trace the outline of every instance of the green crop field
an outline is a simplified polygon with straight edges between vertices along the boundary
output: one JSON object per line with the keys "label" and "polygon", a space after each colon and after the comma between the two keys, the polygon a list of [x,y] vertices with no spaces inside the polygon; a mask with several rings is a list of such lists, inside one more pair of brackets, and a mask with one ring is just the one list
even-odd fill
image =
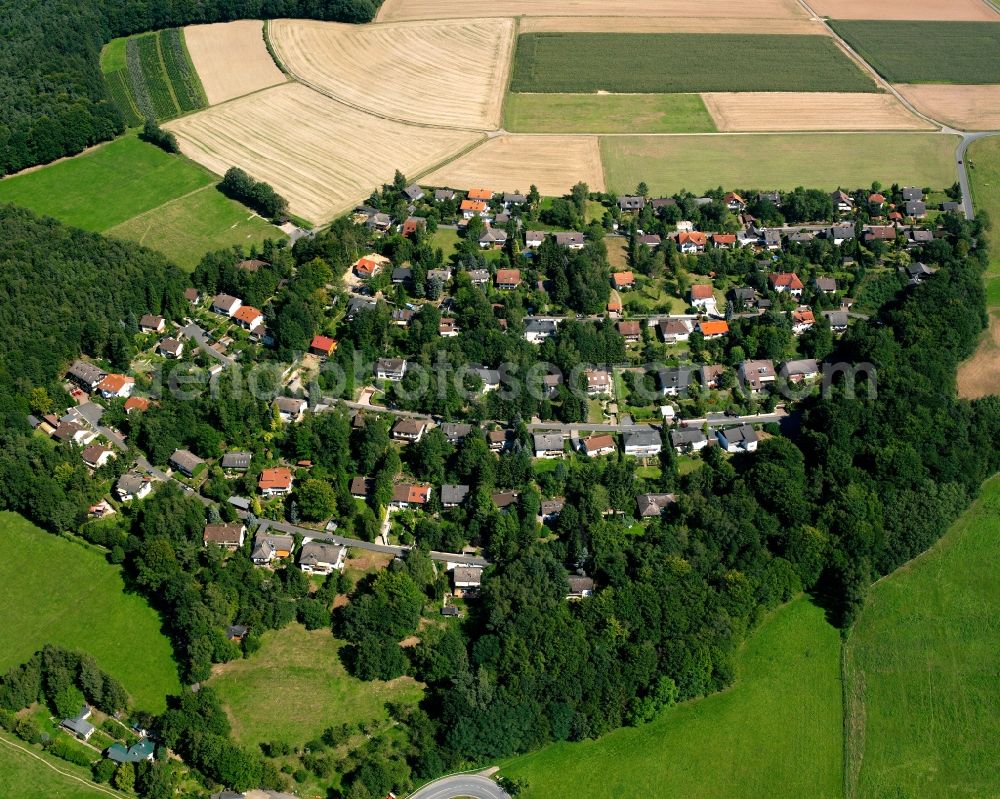
{"label": "green crop field", "polygon": [[90,772],[67,762],[47,757],[36,751],[32,753],[44,759],[40,760],[18,749],[13,748],[12,743],[29,749],[24,743],[5,735],[0,735],[0,795],[6,799],[96,799],[116,794],[106,788],[102,789],[90,783]]}
{"label": "green crop field", "polygon": [[113,40],[104,47],[101,56],[101,66],[109,92],[121,111],[128,126],[140,126],[143,120],[150,117],[165,120],[205,107],[207,103],[204,91],[185,46],[182,32],[178,29],[166,29]]}
{"label": "green crop field", "polygon": [[978,212],[986,212],[992,220],[992,228],[988,233],[991,257],[990,270],[986,276],[987,296],[988,304],[992,307],[1000,307],[1000,138],[988,138],[973,143],[967,152],[966,163],[970,170],[970,177],[974,206]]}
{"label": "green crop field", "polygon": [[571,799],[584,793],[590,799],[616,799],[642,797],[697,799],[796,797],[831,799],[842,795],[842,698],[839,663],[839,633],[825,621],[822,610],[802,598],[776,611],[752,637],[740,658],[737,681],[728,691],[669,709],[647,726],[618,730],[598,740],[556,744],[505,763],[501,773],[526,780],[529,788],[520,795],[528,799]]}
{"label": "green crop field", "polygon": [[832,28],[884,77],[891,82],[978,84],[1000,83],[1000,22],[934,22],[845,20],[831,22]]}
{"label": "green crop field", "polygon": [[0,512],[0,529],[7,551],[0,563],[0,628],[4,645],[0,648],[0,673],[19,664],[47,642],[88,653],[96,658],[100,667],[122,681],[138,707],[158,713],[165,708],[165,695],[180,693],[179,680],[169,641],[162,633],[160,618],[141,596],[126,593],[119,569],[108,564],[99,552],[46,533],[16,514]]}
{"label": "green crop field", "polygon": [[653,193],[668,194],[685,189],[698,193],[716,187],[790,190],[798,186],[827,188],[868,186],[874,181],[941,188],[952,184],[956,178],[954,154],[958,137],[929,133],[862,133],[854,134],[834,134],[655,137],[607,137],[600,141],[607,188],[618,193],[633,191],[640,181],[645,181]]}
{"label": "green crop field", "polygon": [[172,155],[129,135],[79,156],[0,181],[0,200],[14,203],[87,230],[118,235],[159,249],[187,269],[193,269],[205,251],[281,237],[285,234],[238,203],[227,198],[214,188],[217,178],[203,168],[182,157]]}
{"label": "green crop field", "polygon": [[717,129],[701,97],[697,94],[521,94],[511,93],[506,98],[504,127],[509,131],[524,133],[676,133],[713,132]]}
{"label": "green crop field", "polygon": [[875,91],[875,84],[826,37],[802,35],[579,33],[532,33],[519,36],[510,89],[515,92],[645,92],[762,91],[833,91],[862,92]]}
{"label": "green crop field", "polygon": [[1000,478],[985,483],[980,499],[960,518],[932,551],[875,585],[845,647],[845,668],[848,687],[849,775],[850,795],[863,799],[882,797],[1000,797],[1000,771],[997,767],[997,742],[1000,738],[1000,681],[996,680],[1000,667],[1000,587],[995,568],[1000,555]]}
{"label": "green crop field", "polygon": [[261,742],[281,740],[299,746],[332,725],[388,718],[384,705],[388,701],[414,703],[422,697],[422,687],[411,678],[404,677],[388,682],[364,682],[348,675],[337,656],[342,642],[333,638],[329,630],[306,631],[301,625],[293,624],[283,629],[264,633],[261,649],[246,660],[230,662],[210,681],[228,710],[236,739],[244,745],[253,746]]}

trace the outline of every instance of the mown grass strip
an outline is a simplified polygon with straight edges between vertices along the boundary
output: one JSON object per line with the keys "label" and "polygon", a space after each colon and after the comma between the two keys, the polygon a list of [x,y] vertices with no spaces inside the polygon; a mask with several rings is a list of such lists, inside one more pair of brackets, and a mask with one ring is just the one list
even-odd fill
{"label": "mown grass strip", "polygon": [[504,126],[508,131],[526,133],[682,133],[715,132],[716,126],[699,94],[512,94],[506,98]]}
{"label": "mown grass strip", "polygon": [[802,35],[578,33],[530,33],[519,36],[511,86],[513,92],[642,92],[655,93],[725,91],[831,91],[864,92],[875,91],[875,84],[841,51],[830,37]]}

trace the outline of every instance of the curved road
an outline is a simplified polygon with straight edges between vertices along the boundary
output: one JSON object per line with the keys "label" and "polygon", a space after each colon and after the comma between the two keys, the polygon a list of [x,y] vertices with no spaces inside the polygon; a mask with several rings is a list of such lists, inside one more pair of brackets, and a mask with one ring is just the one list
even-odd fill
{"label": "curved road", "polygon": [[455,775],[438,780],[427,785],[410,795],[407,799],[510,799],[509,794],[504,791],[491,779],[476,775]]}

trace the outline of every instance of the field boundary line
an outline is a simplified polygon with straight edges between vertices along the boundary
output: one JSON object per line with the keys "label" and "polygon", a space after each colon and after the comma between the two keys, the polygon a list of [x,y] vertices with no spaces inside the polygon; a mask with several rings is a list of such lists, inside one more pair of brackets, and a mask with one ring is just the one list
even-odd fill
{"label": "field boundary line", "polygon": [[467,145],[456,153],[444,159],[428,168],[417,173],[412,179],[413,182],[417,182],[422,178],[450,164],[467,155],[487,143],[492,137],[485,132],[481,132],[481,137],[479,140]]}
{"label": "field boundary line", "polygon": [[62,770],[47,760],[31,750],[24,747],[9,740],[5,736],[0,736],[0,742],[33,758],[39,761],[48,768],[67,778],[71,779],[97,791],[113,797],[127,797],[127,795],[97,783],[86,780],[74,774]]}

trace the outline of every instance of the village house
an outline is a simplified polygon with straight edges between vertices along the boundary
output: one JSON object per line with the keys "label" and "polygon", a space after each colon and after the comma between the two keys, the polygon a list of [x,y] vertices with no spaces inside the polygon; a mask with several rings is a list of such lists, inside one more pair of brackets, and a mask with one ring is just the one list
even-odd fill
{"label": "village house", "polygon": [[99,384],[104,378],[106,373],[97,367],[84,361],[77,360],[72,364],[67,373],[67,377],[73,382],[88,392],[93,392]]}
{"label": "village house", "polygon": [[547,235],[545,231],[536,231],[528,230],[525,235],[525,247],[528,249],[538,249],[544,241]]}
{"label": "village house", "polygon": [[191,287],[184,290],[184,297],[190,304],[195,305],[200,301],[201,297],[200,292],[195,288]]}
{"label": "village house", "polygon": [[412,277],[412,269],[408,267],[397,267],[392,270],[391,281],[393,285],[399,285],[410,284]]}
{"label": "village house", "polygon": [[597,434],[582,439],[581,444],[581,450],[589,457],[597,457],[615,453],[617,448],[614,437],[609,434]]}
{"label": "village house", "polygon": [[576,231],[568,231],[566,232],[557,232],[555,235],[555,241],[558,246],[573,250],[582,250],[585,245],[585,238],[583,233]]}
{"label": "village house", "polygon": [[233,320],[242,328],[249,331],[253,331],[264,323],[264,317],[262,312],[258,309],[248,305],[243,305],[232,316]]}
{"label": "village house", "polygon": [[504,192],[502,200],[503,206],[506,208],[521,206],[527,203],[527,196],[521,193],[511,192]]}
{"label": "village house", "polygon": [[415,315],[413,311],[407,308],[397,309],[392,311],[391,320],[394,325],[402,327],[407,327],[412,321]]}
{"label": "village house", "polygon": [[102,467],[115,456],[115,451],[109,448],[99,445],[92,445],[85,448],[81,454],[81,458],[88,467],[95,469]]}
{"label": "village house", "polygon": [[457,193],[453,190],[445,188],[446,189],[436,189],[434,193],[434,198],[435,202],[444,202],[453,200]]}
{"label": "village house", "polygon": [[506,492],[496,492],[491,495],[491,500],[498,510],[506,510],[515,506],[518,502],[521,493],[517,491],[508,491]]}
{"label": "village house", "polygon": [[676,495],[671,493],[649,493],[637,495],[636,499],[639,518],[653,518],[661,516],[668,507],[677,501]]}
{"label": "village house", "polygon": [[930,243],[934,240],[934,231],[909,228],[906,233],[907,241],[907,250]]}
{"label": "village house", "polygon": [[279,415],[280,420],[284,423],[296,423],[302,421],[306,410],[309,404],[306,399],[281,396],[274,399],[274,405]]}
{"label": "village house", "polygon": [[661,369],[657,373],[657,380],[662,395],[674,397],[686,395],[691,383],[691,377],[694,371],[692,367],[681,366],[683,367],[669,367]]}
{"label": "village house", "polygon": [[471,425],[464,423],[443,423],[440,429],[450,444],[456,445],[462,442],[472,431]]}
{"label": "village house", "polygon": [[312,339],[309,349],[310,353],[323,357],[328,357],[337,349],[337,341],[324,335],[317,334]]}
{"label": "village house", "polygon": [[164,317],[151,314],[144,314],[139,321],[139,328],[141,333],[160,333],[164,332],[166,326]]}
{"label": "village house", "polygon": [[440,491],[441,503],[443,508],[448,509],[458,507],[464,504],[470,492],[470,486],[462,484],[442,484]]}
{"label": "village house", "polygon": [[638,321],[620,321],[615,325],[618,331],[625,341],[630,343],[639,341],[641,337],[641,323]]}
{"label": "village house", "polygon": [[376,361],[375,374],[376,379],[397,382],[401,381],[405,374],[407,368],[407,364],[406,360],[398,358],[383,358]]}
{"label": "village house", "polygon": [[934,274],[936,270],[932,269],[921,262],[914,262],[905,268],[905,272],[909,277],[909,281],[910,285],[917,285],[921,283],[927,278]]}
{"label": "village house", "polygon": [[393,439],[411,443],[415,443],[420,441],[428,427],[427,422],[421,420],[401,418],[393,426],[391,435]]}
{"label": "village house", "polygon": [[231,318],[242,305],[242,301],[235,297],[225,294],[218,294],[212,298],[211,308],[212,312]]}
{"label": "village house", "polygon": [[691,428],[689,429],[679,429],[670,431],[670,439],[672,445],[678,453],[683,453],[689,451],[699,451],[708,445],[708,440],[704,433],[701,429]]}
{"label": "village house", "polygon": [[494,452],[501,452],[506,450],[513,444],[516,439],[516,432],[512,429],[488,430],[486,437],[490,450]]}
{"label": "village house", "polygon": [[352,266],[352,270],[356,276],[362,279],[369,279],[377,275],[385,268],[391,265],[391,259],[373,252],[358,259]]}
{"label": "village house", "polygon": [[814,282],[814,287],[817,292],[824,294],[833,294],[837,292],[837,283],[834,278],[824,277],[817,277]]}
{"label": "village house", "polygon": [[404,509],[413,506],[421,507],[429,501],[431,492],[431,486],[405,483],[394,486],[390,507],[398,509]]}
{"label": "village house", "polygon": [[487,224],[479,239],[479,244],[482,249],[488,249],[501,248],[507,243],[508,235],[504,228],[495,228]]}
{"label": "village house", "polygon": [[74,717],[62,719],[60,723],[61,727],[67,730],[80,740],[88,741],[96,729],[88,720],[92,714],[91,708],[85,704],[79,713]]}
{"label": "village house", "polygon": [[472,188],[467,193],[467,198],[480,201],[487,202],[491,201],[494,195],[493,191],[483,188]]}
{"label": "village house", "polygon": [[656,430],[649,430],[626,431],[622,434],[624,454],[638,457],[651,457],[659,454],[662,449],[662,443],[660,435]]}
{"label": "village house", "polygon": [[847,330],[849,322],[849,313],[846,311],[827,311],[823,313],[827,318],[830,324],[832,330],[836,333],[841,333]]}
{"label": "village house", "polygon": [[469,220],[476,216],[488,218],[488,211],[489,207],[487,203],[482,201],[471,199],[464,199],[460,205],[460,210],[464,219]]}
{"label": "village house", "polygon": [[771,273],[769,276],[769,281],[772,288],[776,293],[788,293],[794,297],[799,297],[803,294],[804,285],[795,272],[790,273]]}
{"label": "village house", "polygon": [[186,449],[178,449],[169,458],[168,465],[190,478],[202,467],[205,465],[205,461],[195,455]]}
{"label": "village house", "polygon": [[741,385],[752,392],[758,392],[762,391],[776,380],[776,372],[772,361],[767,359],[759,359],[757,360],[746,360],[741,363],[738,370],[738,374]]}
{"label": "village house", "polygon": [[592,397],[601,396],[608,396],[611,394],[612,382],[611,374],[606,370],[600,369],[589,369],[585,371],[585,378],[587,382],[587,394]]}
{"label": "village house", "polygon": [[677,234],[677,244],[681,253],[686,254],[696,254],[704,252],[707,242],[707,235],[699,231],[682,231]]}
{"label": "village house", "polygon": [[750,287],[734,287],[729,290],[728,297],[732,311],[750,310],[755,306],[758,296],[756,290]]}
{"label": "village house", "polygon": [[540,515],[542,523],[549,523],[557,519],[560,515],[565,506],[565,500],[561,497],[557,497],[549,500],[543,500],[540,505]]}
{"label": "village house", "polygon": [[253,455],[249,452],[232,452],[224,454],[221,460],[221,468],[225,471],[229,471],[233,472],[240,471],[245,471],[249,468]]}
{"label": "village house", "polygon": [[872,225],[864,227],[862,239],[866,244],[874,241],[891,242],[895,241],[897,234],[897,228],[893,225]]}
{"label": "village house", "polygon": [[531,319],[526,322],[524,337],[527,342],[534,344],[538,344],[547,339],[556,335],[558,329],[557,324],[554,320],[544,319]]}
{"label": "village house", "polygon": [[728,210],[733,213],[741,213],[746,207],[747,203],[740,195],[734,192],[729,192],[724,196],[723,201],[726,205]]}
{"label": "village house", "polygon": [[481,585],[483,568],[478,566],[456,566],[452,573],[453,589],[455,596],[459,598],[478,595]]}
{"label": "village house", "polygon": [[880,211],[884,206],[886,202],[886,198],[882,193],[874,192],[868,195],[867,200],[870,210],[874,212]]}
{"label": "village house", "polygon": [[147,411],[150,405],[150,400],[144,397],[130,396],[125,402],[123,406],[126,415],[130,414],[134,411]]}
{"label": "village house", "polygon": [[534,457],[542,459],[557,458],[562,458],[565,452],[564,436],[560,433],[537,433],[533,435],[533,445]]}
{"label": "village house", "polygon": [[577,601],[593,596],[594,586],[594,579],[585,575],[569,575],[567,579],[569,588],[569,592],[566,600]]}
{"label": "village house", "polygon": [[229,523],[206,524],[203,533],[203,546],[213,544],[230,551],[235,551],[242,547],[245,539],[246,529],[245,525],[239,522]]}
{"label": "village house", "polygon": [[715,233],[711,235],[712,242],[714,247],[722,249],[734,249],[737,243],[737,238],[736,234],[729,234]]}
{"label": "village house", "polygon": [[726,366],[721,364],[716,364],[712,365],[702,365],[698,371],[699,377],[699,381],[704,389],[717,389],[719,385],[719,379],[726,371]]}
{"label": "village house", "polygon": [[790,383],[797,383],[816,379],[820,373],[819,365],[816,359],[800,359],[785,362],[780,369],[780,376]]}
{"label": "village house", "polygon": [[107,374],[96,386],[97,391],[106,399],[117,398],[127,398],[131,393],[135,385],[135,379],[129,376],[118,374]]}
{"label": "village house", "polygon": [[105,752],[105,757],[115,763],[138,763],[154,760],[155,745],[149,737],[143,737],[130,746],[119,743],[112,744]]}
{"label": "village house", "polygon": [[441,317],[439,321],[439,335],[444,338],[453,338],[458,336],[460,332],[456,319],[448,317]]}
{"label": "village house", "polygon": [[924,195],[922,189],[915,187],[903,187],[901,191],[903,200],[906,201],[911,201],[922,200]]}
{"label": "village house", "polygon": [[495,284],[497,289],[501,291],[506,291],[513,290],[519,287],[521,283],[521,274],[519,269],[500,269],[496,271],[495,280]]}
{"label": "village house", "polygon": [[757,449],[758,437],[752,426],[746,423],[733,428],[721,428],[715,433],[721,447],[729,453],[746,452],[753,452]]}
{"label": "village house", "polygon": [[717,310],[713,287],[711,284],[693,284],[690,289],[690,302],[693,307],[702,309],[709,313],[713,313]]}
{"label": "village house", "polygon": [[643,234],[637,237],[637,243],[641,246],[651,250],[654,250],[662,245],[662,238],[657,234]]}
{"label": "village house", "polygon": [[481,391],[485,393],[499,389],[501,384],[501,374],[499,370],[489,368],[482,365],[474,364],[470,364],[468,368],[468,373],[477,377],[481,383]]}
{"label": "village house", "polygon": [[97,433],[90,430],[73,421],[61,421],[55,428],[51,437],[58,442],[72,444],[76,446],[85,446],[98,437]]}
{"label": "village house", "polygon": [[635,285],[635,278],[632,271],[614,272],[611,278],[613,287],[618,290],[627,290],[633,288]]}
{"label": "village house", "polygon": [[626,213],[635,213],[643,210],[645,206],[646,202],[645,198],[640,196],[631,196],[627,195],[619,198],[618,203],[621,212]]}
{"label": "village house", "polygon": [[258,272],[260,268],[270,266],[267,262],[260,259],[252,258],[254,259],[246,259],[241,261],[237,264],[237,268],[246,272],[253,273]]}
{"label": "village house", "polygon": [[833,202],[834,208],[838,213],[846,214],[852,212],[854,207],[854,202],[851,196],[839,189],[831,193],[831,198]]}
{"label": "village house", "polygon": [[425,194],[421,187],[415,183],[403,189],[403,194],[412,202],[416,202],[424,198]]}
{"label": "village house", "polygon": [[151,493],[153,487],[152,480],[140,473],[135,471],[129,471],[122,475],[116,483],[115,490],[116,495],[121,502],[129,502],[135,499],[143,499]]}
{"label": "village house", "polygon": [[831,241],[836,246],[840,246],[845,242],[855,239],[855,227],[851,224],[833,225],[826,229],[824,234],[827,240]]}
{"label": "village house", "polygon": [[176,338],[168,337],[161,340],[158,344],[157,351],[161,356],[172,359],[179,359],[183,354],[184,348],[184,344]]}
{"label": "village house", "polygon": [[729,333],[729,326],[727,321],[723,320],[703,320],[698,323],[698,329],[705,339],[708,340],[721,337]]}
{"label": "village house", "polygon": [[367,500],[374,489],[375,482],[373,478],[360,476],[356,476],[351,481],[349,490],[353,498],[363,500]]}
{"label": "village house", "polygon": [[258,480],[258,488],[261,494],[266,497],[271,497],[287,495],[291,490],[293,482],[293,476],[290,468],[281,466],[267,468],[262,471]]}
{"label": "village house", "polygon": [[663,342],[668,344],[687,342],[693,329],[693,325],[688,319],[672,318],[660,319],[656,324]]}
{"label": "village house", "polygon": [[392,225],[392,219],[389,214],[377,211],[373,211],[368,217],[366,224],[368,229],[375,233],[382,234],[387,233]]}
{"label": "village house", "polygon": [[299,568],[304,573],[324,575],[328,575],[335,571],[343,571],[346,555],[346,548],[333,543],[318,541],[310,541],[303,544],[299,556]]}
{"label": "village house", "polygon": [[803,306],[792,311],[791,316],[793,334],[797,336],[800,335],[813,327],[815,323],[814,313],[810,308]]}

